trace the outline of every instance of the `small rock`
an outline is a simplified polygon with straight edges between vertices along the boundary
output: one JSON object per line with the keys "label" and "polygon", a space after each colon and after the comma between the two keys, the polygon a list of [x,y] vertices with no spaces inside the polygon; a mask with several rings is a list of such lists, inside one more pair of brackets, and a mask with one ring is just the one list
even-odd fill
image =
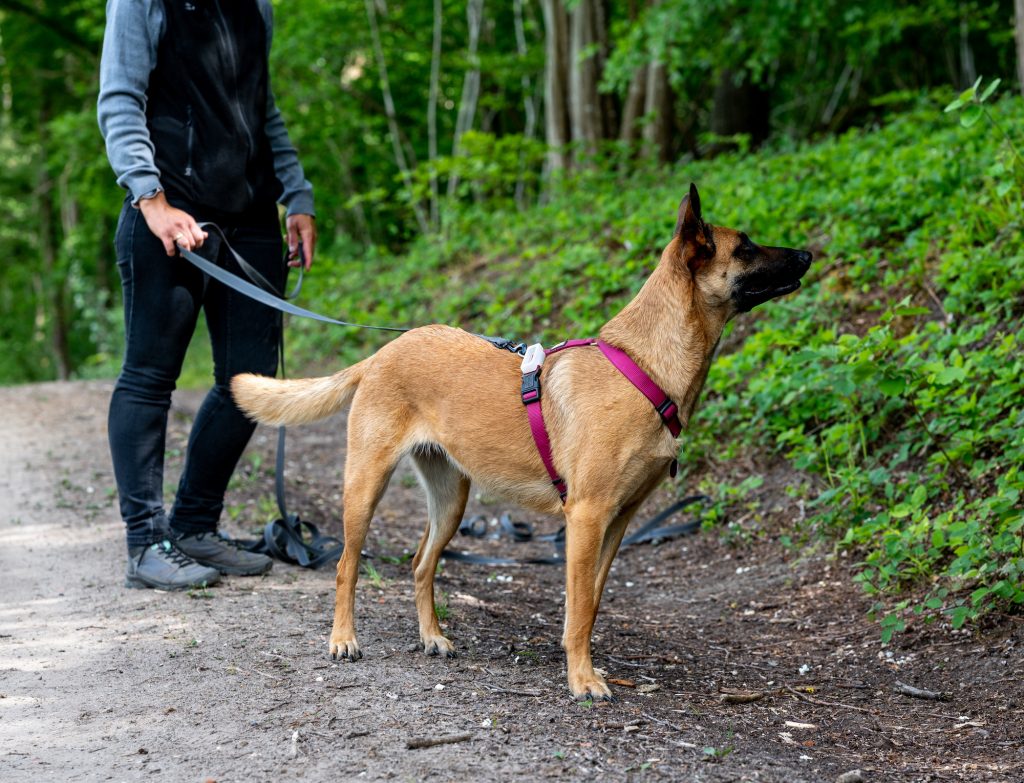
{"label": "small rock", "polygon": [[855,769],[842,774],[837,777],[835,783],[864,783],[865,779],[861,770]]}

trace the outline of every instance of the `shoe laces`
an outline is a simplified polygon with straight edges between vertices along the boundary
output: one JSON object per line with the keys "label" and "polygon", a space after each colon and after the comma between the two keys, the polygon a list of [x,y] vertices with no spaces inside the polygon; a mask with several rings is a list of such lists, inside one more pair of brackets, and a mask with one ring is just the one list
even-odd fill
{"label": "shoe laces", "polygon": [[195,564],[194,560],[175,546],[170,540],[165,539],[157,543],[153,544],[150,548],[155,551],[159,552],[171,562],[176,565],[181,566],[187,566]]}

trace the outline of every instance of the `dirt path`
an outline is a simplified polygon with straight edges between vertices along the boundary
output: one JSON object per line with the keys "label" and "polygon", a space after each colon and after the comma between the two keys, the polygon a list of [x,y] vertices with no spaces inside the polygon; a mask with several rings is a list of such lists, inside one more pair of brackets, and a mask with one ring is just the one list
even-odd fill
{"label": "dirt path", "polygon": [[[882,648],[876,628],[864,619],[865,598],[850,585],[846,560],[808,554],[794,562],[769,544],[732,548],[707,535],[623,551],[611,576],[595,636],[595,662],[617,680],[615,705],[576,704],[568,697],[559,642],[562,570],[543,566],[498,569],[450,562],[438,580],[448,630],[460,654],[454,662],[427,658],[413,648],[417,637],[408,563],[398,563],[417,539],[424,510],[408,475],[397,475],[370,533],[368,576],[362,579],[357,618],[365,658],[357,664],[332,663],[325,657],[333,600],[333,575],[277,565],[266,578],[228,578],[222,586],[189,595],[123,589],[123,538],[116,512],[104,431],[109,383],[77,383],[0,388],[0,781],[172,780],[520,780],[532,778],[658,779],[696,781],[830,781],[855,768],[869,781],[1024,781],[1024,629],[1019,618],[1006,618],[983,634],[914,627],[895,646]],[[335,420],[294,431],[290,440],[290,500],[305,516],[337,533],[343,421]],[[268,518],[273,438],[260,431],[229,497],[227,531],[236,534]],[[177,396],[168,453],[173,473],[198,395]],[[949,703],[912,700],[891,691],[896,680],[953,693]],[[531,546],[484,540],[459,546],[508,555],[541,554]],[[764,694],[752,703],[721,703],[721,687]],[[408,740],[466,736],[458,743],[410,751]],[[471,511],[495,514],[506,509],[478,497]]]}

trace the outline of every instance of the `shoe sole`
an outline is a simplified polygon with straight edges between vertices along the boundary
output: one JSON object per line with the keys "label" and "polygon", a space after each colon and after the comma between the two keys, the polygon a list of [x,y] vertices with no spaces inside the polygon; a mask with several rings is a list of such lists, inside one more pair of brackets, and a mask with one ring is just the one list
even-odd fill
{"label": "shoe sole", "polygon": [[162,583],[153,581],[149,581],[137,576],[131,575],[126,575],[124,586],[128,588],[137,589],[156,589],[168,591],[178,591],[192,589],[200,589],[216,584],[219,580],[219,574],[209,579],[200,582],[184,584],[170,583]]}

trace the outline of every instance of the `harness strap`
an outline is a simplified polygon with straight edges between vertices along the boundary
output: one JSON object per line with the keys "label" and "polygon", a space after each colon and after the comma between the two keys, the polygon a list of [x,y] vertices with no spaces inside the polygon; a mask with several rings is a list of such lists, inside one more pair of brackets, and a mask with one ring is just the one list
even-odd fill
{"label": "harness strap", "polygon": [[[542,414],[540,375],[544,357],[571,348],[596,345],[616,369],[649,399],[664,424],[674,437],[678,437],[682,429],[678,416],[678,406],[625,352],[603,341],[589,338],[578,338],[564,341],[540,353],[540,345],[532,346],[525,351],[521,397],[527,412],[529,425],[538,451],[545,468],[564,505],[567,497],[567,485],[554,466],[551,444]],[[673,460],[669,470],[674,479],[677,469],[677,462]]]}
{"label": "harness strap", "polygon": [[541,368],[537,368],[524,374],[521,387],[521,398],[526,409],[530,428],[541,459],[553,485],[559,493],[560,499],[564,504],[567,494],[567,486],[565,481],[558,473],[553,464],[552,449],[543,416],[541,401],[541,390],[539,377]]}
{"label": "harness strap", "polygon": [[652,404],[665,425],[674,437],[678,437],[683,429],[678,417],[678,406],[625,352],[603,341],[598,340],[596,344],[608,360],[642,393],[647,397]]}

